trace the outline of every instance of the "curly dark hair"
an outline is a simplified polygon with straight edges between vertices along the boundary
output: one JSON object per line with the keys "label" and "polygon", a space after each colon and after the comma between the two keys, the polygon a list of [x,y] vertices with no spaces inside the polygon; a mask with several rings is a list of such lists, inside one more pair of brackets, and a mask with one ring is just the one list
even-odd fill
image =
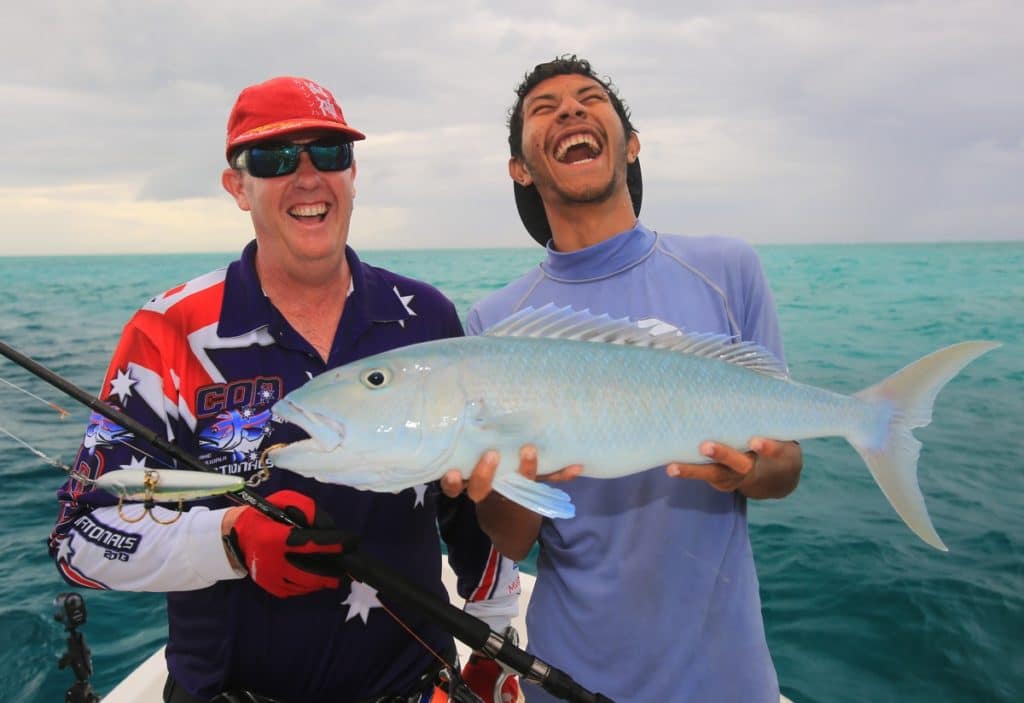
{"label": "curly dark hair", "polygon": [[564,54],[550,61],[536,65],[532,71],[524,76],[523,80],[516,89],[517,99],[514,105],[510,108],[508,120],[510,152],[512,156],[518,158],[522,156],[523,104],[527,94],[541,82],[555,76],[577,74],[592,78],[604,87],[614,108],[620,119],[627,137],[635,130],[630,120],[630,111],[619,96],[613,83],[607,77],[603,79],[594,72],[589,61],[579,58],[574,54]]}

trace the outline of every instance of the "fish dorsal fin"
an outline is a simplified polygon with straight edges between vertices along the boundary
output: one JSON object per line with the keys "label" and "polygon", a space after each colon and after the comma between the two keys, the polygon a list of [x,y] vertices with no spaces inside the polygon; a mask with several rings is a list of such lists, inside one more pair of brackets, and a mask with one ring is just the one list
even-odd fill
{"label": "fish dorsal fin", "polygon": [[733,336],[714,333],[696,333],[684,332],[668,324],[652,319],[640,324],[625,318],[613,318],[606,314],[597,315],[587,310],[580,310],[548,304],[540,308],[529,307],[512,314],[485,332],[485,336],[547,338],[638,346],[671,351],[724,361],[764,375],[785,379],[789,377],[787,369],[770,351],[755,343],[738,341]]}

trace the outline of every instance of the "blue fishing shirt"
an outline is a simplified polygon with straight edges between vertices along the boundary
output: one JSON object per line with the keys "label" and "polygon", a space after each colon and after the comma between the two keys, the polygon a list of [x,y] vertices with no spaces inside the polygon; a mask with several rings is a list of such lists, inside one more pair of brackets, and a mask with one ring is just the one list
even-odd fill
{"label": "blue fishing shirt", "polygon": [[[577,512],[573,519],[544,519],[539,536],[538,575],[526,617],[529,651],[566,672],[590,690],[601,692],[619,703],[709,702],[779,703],[778,681],[765,639],[757,579],[747,528],[746,498],[737,492],[723,493],[700,481],[669,478],[662,467],[616,479],[592,479],[584,477],[557,485],[571,496]],[[566,254],[549,247],[543,264],[471,308],[467,333],[480,334],[514,311],[551,303],[640,321],[654,318],[688,331],[722,333],[759,343],[783,358],[775,307],[756,252],[740,240],[717,237],[688,237],[658,234],[637,223],[635,228],[596,245]],[[556,699],[529,683],[523,688],[529,703],[546,703]]]}

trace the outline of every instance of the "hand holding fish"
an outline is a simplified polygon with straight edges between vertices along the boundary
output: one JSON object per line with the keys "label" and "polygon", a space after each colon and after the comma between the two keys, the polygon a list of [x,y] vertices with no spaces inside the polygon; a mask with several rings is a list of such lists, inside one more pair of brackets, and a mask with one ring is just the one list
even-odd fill
{"label": "hand holding fish", "polygon": [[[539,533],[542,516],[492,490],[492,484],[500,462],[500,454],[494,450],[489,450],[482,455],[467,480],[463,480],[463,473],[457,469],[449,470],[441,479],[442,490],[450,497],[458,496],[464,489],[477,506],[477,517],[482,529],[491,539],[496,549],[509,558],[520,560],[527,556]],[[527,444],[520,448],[518,473],[527,480],[537,481],[538,454],[535,446]],[[542,481],[558,482],[571,480],[582,473],[582,465],[574,464],[540,477]]]}
{"label": "hand holding fish", "polygon": [[[450,497],[455,497],[464,491],[474,502],[479,503],[492,494],[492,484],[500,462],[500,453],[495,450],[489,450],[480,457],[468,479],[464,479],[462,470],[453,468],[447,471],[441,479],[441,487],[444,493]],[[520,463],[517,473],[530,480],[537,480],[537,448],[527,444],[520,447]],[[551,473],[541,476],[542,480],[549,482],[569,481],[582,473],[583,467],[579,464],[573,464]]]}
{"label": "hand holding fish", "polygon": [[682,478],[703,480],[717,490],[724,492],[738,491],[749,498],[760,499],[785,497],[796,488],[802,467],[802,451],[798,443],[774,440],[757,437],[749,441],[750,451],[744,452],[727,445],[707,441],[700,444],[700,453],[716,463],[695,464],[678,462],[667,464],[666,471],[669,476]]}

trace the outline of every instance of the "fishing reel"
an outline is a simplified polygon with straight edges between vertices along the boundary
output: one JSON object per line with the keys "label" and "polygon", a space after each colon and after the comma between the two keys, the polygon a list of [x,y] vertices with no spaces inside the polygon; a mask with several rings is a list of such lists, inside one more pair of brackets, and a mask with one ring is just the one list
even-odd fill
{"label": "fishing reel", "polygon": [[84,598],[79,593],[69,592],[56,595],[54,602],[54,617],[56,621],[61,622],[68,633],[67,650],[58,661],[58,668],[62,670],[70,666],[75,675],[76,681],[65,693],[65,703],[99,703],[100,698],[92,689],[89,680],[93,672],[91,654],[84,637],[77,629],[85,624],[87,616]]}
{"label": "fishing reel", "polygon": [[440,680],[443,688],[447,694],[449,703],[486,703],[473,691],[462,677],[456,667],[442,669],[437,676]]}

